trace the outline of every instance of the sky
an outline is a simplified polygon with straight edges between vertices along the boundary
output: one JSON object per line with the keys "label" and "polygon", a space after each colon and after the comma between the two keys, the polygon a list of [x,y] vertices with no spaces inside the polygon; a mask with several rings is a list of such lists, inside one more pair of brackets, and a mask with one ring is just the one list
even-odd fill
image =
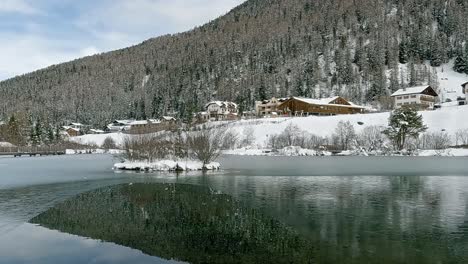
{"label": "sky", "polygon": [[224,14],[245,0],[0,0],[0,81],[55,64],[90,55],[126,47],[137,44],[147,39],[165,34],[181,32],[203,24]]}

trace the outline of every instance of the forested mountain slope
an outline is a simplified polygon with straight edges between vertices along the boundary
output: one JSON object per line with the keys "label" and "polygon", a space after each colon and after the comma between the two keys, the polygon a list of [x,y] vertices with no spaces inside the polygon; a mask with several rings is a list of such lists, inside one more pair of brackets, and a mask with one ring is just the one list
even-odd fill
{"label": "forested mountain slope", "polygon": [[[175,112],[181,117],[188,117],[211,99],[233,100],[239,103],[242,109],[252,108],[255,100],[276,96],[297,95],[319,97],[339,94],[359,103],[370,102],[403,86],[422,83],[438,84],[431,67],[421,66],[426,63],[436,66],[455,58],[457,71],[468,73],[468,1],[464,0],[249,0],[222,17],[189,32],[155,38],[133,47],[85,58],[54,66],[0,83],[0,117],[5,117],[15,112],[26,111],[37,117],[46,118],[53,122],[72,120],[101,125],[113,118],[147,118]],[[409,70],[398,71],[402,64]]]}

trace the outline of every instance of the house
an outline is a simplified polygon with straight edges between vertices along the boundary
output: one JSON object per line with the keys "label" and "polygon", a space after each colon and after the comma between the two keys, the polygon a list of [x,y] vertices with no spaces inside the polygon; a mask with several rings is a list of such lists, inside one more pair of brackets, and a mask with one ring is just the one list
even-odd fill
{"label": "house", "polygon": [[177,126],[177,119],[169,116],[165,116],[160,119],[137,120],[130,123],[128,125],[124,132],[132,134],[143,134],[154,133],[166,130],[174,130]]}
{"label": "house", "polygon": [[235,116],[232,114],[238,114],[238,105],[232,102],[222,101],[213,101],[205,105],[206,113],[207,111],[211,120],[228,120],[228,118],[232,118]]}
{"label": "house", "polygon": [[160,121],[163,124],[169,125],[169,124],[171,125],[175,125],[177,123],[177,119],[175,117],[169,116],[163,116]]}
{"label": "house", "polygon": [[279,99],[275,98],[273,98],[269,100],[259,101],[255,102],[255,107],[256,115],[259,117],[270,117],[276,115],[278,115],[278,106],[280,105],[287,100],[287,98],[283,98]]}
{"label": "house", "polygon": [[112,133],[125,131],[130,129],[130,124],[136,120],[114,120],[112,123],[107,126],[107,131]]}
{"label": "house", "polygon": [[312,115],[319,116],[327,116],[345,114],[356,114],[365,113],[365,107],[359,106],[352,103],[341,97],[337,96],[329,98],[316,99],[297,97],[292,97],[288,99],[282,103],[277,107],[279,113],[286,114],[290,116],[308,116]]}
{"label": "house", "polygon": [[394,108],[397,109],[404,107],[409,106],[424,110],[425,109],[433,109],[437,99],[438,95],[436,91],[430,86],[426,85],[426,86],[413,87],[404,89],[400,89],[390,96],[394,99]]}
{"label": "house", "polygon": [[467,95],[468,93],[468,82],[465,83],[461,85],[463,89],[464,90],[462,90],[465,95]]}
{"label": "house", "polygon": [[80,129],[66,126],[64,127],[63,127],[66,133],[69,137],[74,137],[81,136],[82,134],[82,133],[81,129]]}
{"label": "house", "polygon": [[193,123],[204,123],[209,121],[210,117],[210,116],[208,112],[198,112],[193,114]]}
{"label": "house", "polygon": [[249,111],[243,111],[242,114],[242,119],[255,119],[257,116],[257,114],[256,110],[253,110]]}
{"label": "house", "polygon": [[143,134],[152,133],[160,131],[161,121],[156,119],[149,119],[147,120],[136,120],[129,123],[123,131],[126,132],[133,134]]}

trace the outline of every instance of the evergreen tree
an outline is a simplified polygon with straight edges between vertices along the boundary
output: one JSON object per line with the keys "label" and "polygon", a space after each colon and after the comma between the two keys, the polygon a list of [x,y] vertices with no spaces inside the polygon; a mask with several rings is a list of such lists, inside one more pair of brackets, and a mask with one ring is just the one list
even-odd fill
{"label": "evergreen tree", "polygon": [[7,131],[5,137],[6,140],[11,143],[15,145],[21,145],[23,141],[22,137],[21,139],[20,127],[16,118],[15,115],[12,115],[9,120],[7,126]]}
{"label": "evergreen tree", "polygon": [[404,107],[394,111],[391,115],[389,121],[389,125],[387,129],[383,133],[388,136],[393,143],[396,149],[400,150],[404,149],[406,143],[408,138],[417,138],[422,133],[426,131],[428,127],[424,125],[422,115],[419,115],[417,111],[410,107]]}
{"label": "evergreen tree", "polygon": [[468,74],[468,56],[463,55],[459,55],[455,60],[454,69],[453,67],[454,71],[455,71],[459,73],[464,73]]}
{"label": "evergreen tree", "polygon": [[406,42],[401,42],[399,46],[399,62],[403,64],[406,64],[409,60],[408,50],[408,46]]}

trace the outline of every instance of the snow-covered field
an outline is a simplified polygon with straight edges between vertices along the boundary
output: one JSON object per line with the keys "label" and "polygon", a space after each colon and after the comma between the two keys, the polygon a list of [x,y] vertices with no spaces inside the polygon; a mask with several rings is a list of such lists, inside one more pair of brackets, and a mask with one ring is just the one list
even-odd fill
{"label": "snow-covered field", "polygon": [[[286,127],[291,124],[297,125],[300,129],[312,134],[324,137],[332,135],[340,121],[348,121],[352,124],[358,133],[368,126],[387,126],[390,113],[380,113],[356,115],[346,115],[323,117],[314,116],[308,117],[286,118],[247,120],[225,123],[212,123],[212,126],[222,125],[242,136],[247,129],[253,131],[254,141],[251,147],[252,148],[227,152],[228,154],[247,155],[264,155],[267,148],[267,142],[270,136],[283,132]],[[457,131],[463,129],[468,129],[468,122],[466,122],[468,115],[468,106],[452,106],[433,111],[424,111],[420,112],[423,116],[424,122],[429,128],[428,132],[438,132],[443,131],[447,132],[450,136],[454,136]],[[101,145],[107,137],[111,137],[115,141],[118,146],[122,146],[125,137],[130,135],[117,133],[102,135],[88,135],[70,139],[73,141],[85,144]],[[302,156],[307,155],[312,156],[317,153],[308,150],[286,149],[282,155],[288,156],[297,155]],[[463,152],[462,150],[453,150],[451,153],[458,155]]]}
{"label": "snow-covered field", "polygon": [[[343,115],[327,117],[323,117],[313,116],[309,117],[287,118],[253,120],[245,120],[230,124],[231,128],[241,135],[245,129],[249,127],[254,130],[255,144],[258,148],[265,148],[268,138],[272,135],[281,133],[290,124],[296,125],[301,129],[315,135],[324,137],[332,135],[340,121],[349,121],[355,128],[358,133],[368,126],[387,126],[390,112],[380,113],[356,115]],[[450,135],[454,135],[459,129],[468,129],[468,122],[465,122],[468,115],[468,106],[456,106],[452,107],[446,107],[442,109],[433,111],[422,111],[424,122],[429,128],[428,132],[436,132],[445,131]],[[278,123],[271,123],[275,121]]]}

